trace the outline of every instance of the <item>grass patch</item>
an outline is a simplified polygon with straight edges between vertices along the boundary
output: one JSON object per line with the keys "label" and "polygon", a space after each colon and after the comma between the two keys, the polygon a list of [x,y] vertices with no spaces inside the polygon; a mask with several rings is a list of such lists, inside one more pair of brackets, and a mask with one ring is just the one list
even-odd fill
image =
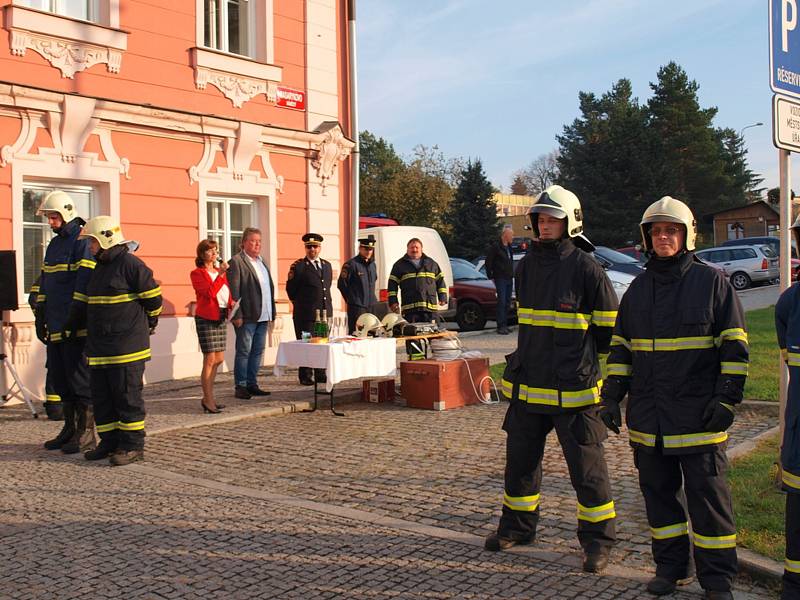
{"label": "grass patch", "polygon": [[744,399],[778,401],[779,395],[779,375],[780,353],[778,348],[774,322],[774,306],[766,308],[748,311],[746,316],[750,353],[749,372],[744,391]]}
{"label": "grass patch", "polygon": [[[780,357],[774,325],[774,306],[762,309],[747,311],[746,317],[750,350],[749,374],[745,385],[744,399],[778,401],[779,395],[779,379],[778,368]],[[499,383],[505,367],[505,363],[499,363],[490,366],[490,374],[495,381]],[[601,367],[604,378],[606,371],[606,356],[602,355],[601,360]]]}
{"label": "grass patch", "polygon": [[729,471],[728,477],[731,487],[737,527],[737,543],[760,554],[782,562],[785,550],[784,523],[785,495],[778,490],[774,484],[776,468],[774,464],[778,454],[779,440],[777,435],[760,442],[754,451],[734,461]]}

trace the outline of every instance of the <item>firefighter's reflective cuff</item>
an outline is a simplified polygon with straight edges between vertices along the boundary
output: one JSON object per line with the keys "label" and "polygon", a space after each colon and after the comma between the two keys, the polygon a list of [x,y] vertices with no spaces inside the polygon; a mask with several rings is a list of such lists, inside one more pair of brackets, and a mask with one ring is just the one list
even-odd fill
{"label": "firefighter's reflective cuff", "polygon": [[715,338],[715,344],[719,346],[726,341],[741,341],[747,344],[748,342],[748,336],[743,328],[728,328],[730,329],[723,330],[717,338]]}
{"label": "firefighter's reflective cuff", "polygon": [[160,315],[163,309],[163,306],[158,307],[158,308],[151,311],[147,311],[147,315],[151,317]]}
{"label": "firefighter's reflective cuff", "polygon": [[[788,351],[786,361],[789,367],[796,367],[800,366],[800,353]],[[39,296],[40,299],[43,296]],[[39,300],[40,303],[43,300]]]}
{"label": "firefighter's reflective cuff", "polygon": [[597,326],[606,327],[614,327],[617,316],[617,311],[608,311],[594,310],[592,313],[592,324]]}
{"label": "firefighter's reflective cuff", "polygon": [[46,394],[45,398],[46,402],[52,403],[56,403],[61,402],[61,398],[60,395],[56,394]]}
{"label": "firefighter's reflective cuff", "polygon": [[782,468],[781,473],[782,483],[786,486],[795,490],[800,490],[800,476],[792,473]]}
{"label": "firefighter's reflective cuff", "polygon": [[527,512],[533,512],[538,509],[540,500],[540,495],[538,494],[527,496],[512,496],[507,493],[504,493],[503,505],[514,511]]}
{"label": "firefighter's reflective cuff", "polygon": [[72,299],[78,301],[86,303],[88,303],[89,299],[88,295],[75,291],[73,294]]}
{"label": "firefighter's reflective cuff", "polygon": [[612,501],[602,505],[594,507],[587,507],[579,503],[577,506],[577,519],[585,521],[595,523],[614,518],[616,517],[614,502]]}
{"label": "firefighter's reflective cuff", "polygon": [[674,538],[686,535],[688,535],[688,521],[656,528],[650,527],[651,537],[655,540],[662,540]]}
{"label": "firefighter's reflective cuff", "polygon": [[800,560],[793,560],[786,557],[784,565],[786,571],[791,573],[800,574]]}
{"label": "firefighter's reflective cuff", "polygon": [[614,334],[616,335],[612,335],[611,346],[619,345],[623,346],[629,350],[631,350],[631,341],[621,336]]}
{"label": "firefighter's reflective cuff", "polygon": [[748,376],[748,363],[744,362],[730,362],[723,361],[721,364],[721,374],[735,375]]}
{"label": "firefighter's reflective cuff", "polygon": [[[62,341],[69,336],[65,336],[63,332],[56,332],[49,335],[49,341],[54,342],[58,342]],[[78,329],[75,334],[76,337],[87,337],[89,332],[85,329]]]}
{"label": "firefighter's reflective cuff", "polygon": [[632,365],[628,364],[618,363],[607,363],[607,374],[610,376],[614,375],[619,376],[632,376]]}
{"label": "firefighter's reflective cuff", "polygon": [[695,546],[700,548],[713,550],[732,549],[736,547],[736,534],[717,536],[705,536],[693,531],[692,535],[693,541]]}

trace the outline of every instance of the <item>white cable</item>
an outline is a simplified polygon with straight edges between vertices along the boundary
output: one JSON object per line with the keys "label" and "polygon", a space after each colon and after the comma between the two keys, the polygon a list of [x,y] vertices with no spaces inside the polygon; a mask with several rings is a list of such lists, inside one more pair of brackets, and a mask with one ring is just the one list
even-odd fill
{"label": "white cable", "polygon": [[[493,379],[488,375],[483,377],[476,387],[471,371],[468,360],[470,358],[480,358],[484,356],[480,351],[463,351],[459,338],[443,338],[441,339],[431,339],[430,345],[434,359],[444,361],[462,360],[466,366],[475,397],[483,404],[498,404],[500,400],[499,392]],[[491,393],[487,392],[488,398],[484,397],[479,391],[487,379],[494,389],[496,401],[491,399]]]}

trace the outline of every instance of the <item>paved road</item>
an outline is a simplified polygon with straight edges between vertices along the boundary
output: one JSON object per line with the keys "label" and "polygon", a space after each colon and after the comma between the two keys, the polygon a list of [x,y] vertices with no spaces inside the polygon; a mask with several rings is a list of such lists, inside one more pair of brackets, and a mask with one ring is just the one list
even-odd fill
{"label": "paved road", "polygon": [[[441,413],[408,409],[399,404],[353,404],[346,407],[347,417],[336,418],[326,411],[230,421],[224,419],[270,409],[289,410],[306,402],[308,391],[297,391],[290,378],[265,380],[275,396],[255,404],[230,402],[229,414],[210,416],[197,414],[196,380],[148,386],[150,433],[145,463],[116,469],[40,449],[40,442],[59,428],[57,423],[31,420],[19,406],[0,409],[0,476],[4,489],[0,528],[0,597],[18,599],[113,598],[564,598],[603,599],[643,597],[642,586],[652,573],[646,522],[625,435],[611,438],[606,446],[614,484],[620,541],[607,574],[601,577],[580,573],[580,552],[575,535],[575,500],[556,441],[548,443],[542,492],[542,523],[536,545],[497,555],[482,550],[482,537],[496,526],[502,494],[504,436],[500,427],[506,405],[479,405]],[[733,444],[750,439],[774,424],[774,406],[742,410],[732,434]],[[774,592],[743,578],[737,583],[737,599],[774,597]],[[484,335],[465,339],[500,354],[509,337]],[[676,600],[702,597],[695,583],[673,596]],[[230,394],[230,381],[220,378],[219,397]]]}

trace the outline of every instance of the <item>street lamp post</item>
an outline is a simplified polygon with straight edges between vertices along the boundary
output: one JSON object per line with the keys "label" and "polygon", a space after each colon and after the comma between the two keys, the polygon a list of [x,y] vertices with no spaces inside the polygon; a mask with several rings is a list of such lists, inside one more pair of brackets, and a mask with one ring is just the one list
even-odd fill
{"label": "street lamp post", "polygon": [[763,122],[758,122],[746,126],[742,128],[739,132],[739,136],[737,136],[741,139],[743,135],[743,133],[746,129],[759,126],[763,126]]}

